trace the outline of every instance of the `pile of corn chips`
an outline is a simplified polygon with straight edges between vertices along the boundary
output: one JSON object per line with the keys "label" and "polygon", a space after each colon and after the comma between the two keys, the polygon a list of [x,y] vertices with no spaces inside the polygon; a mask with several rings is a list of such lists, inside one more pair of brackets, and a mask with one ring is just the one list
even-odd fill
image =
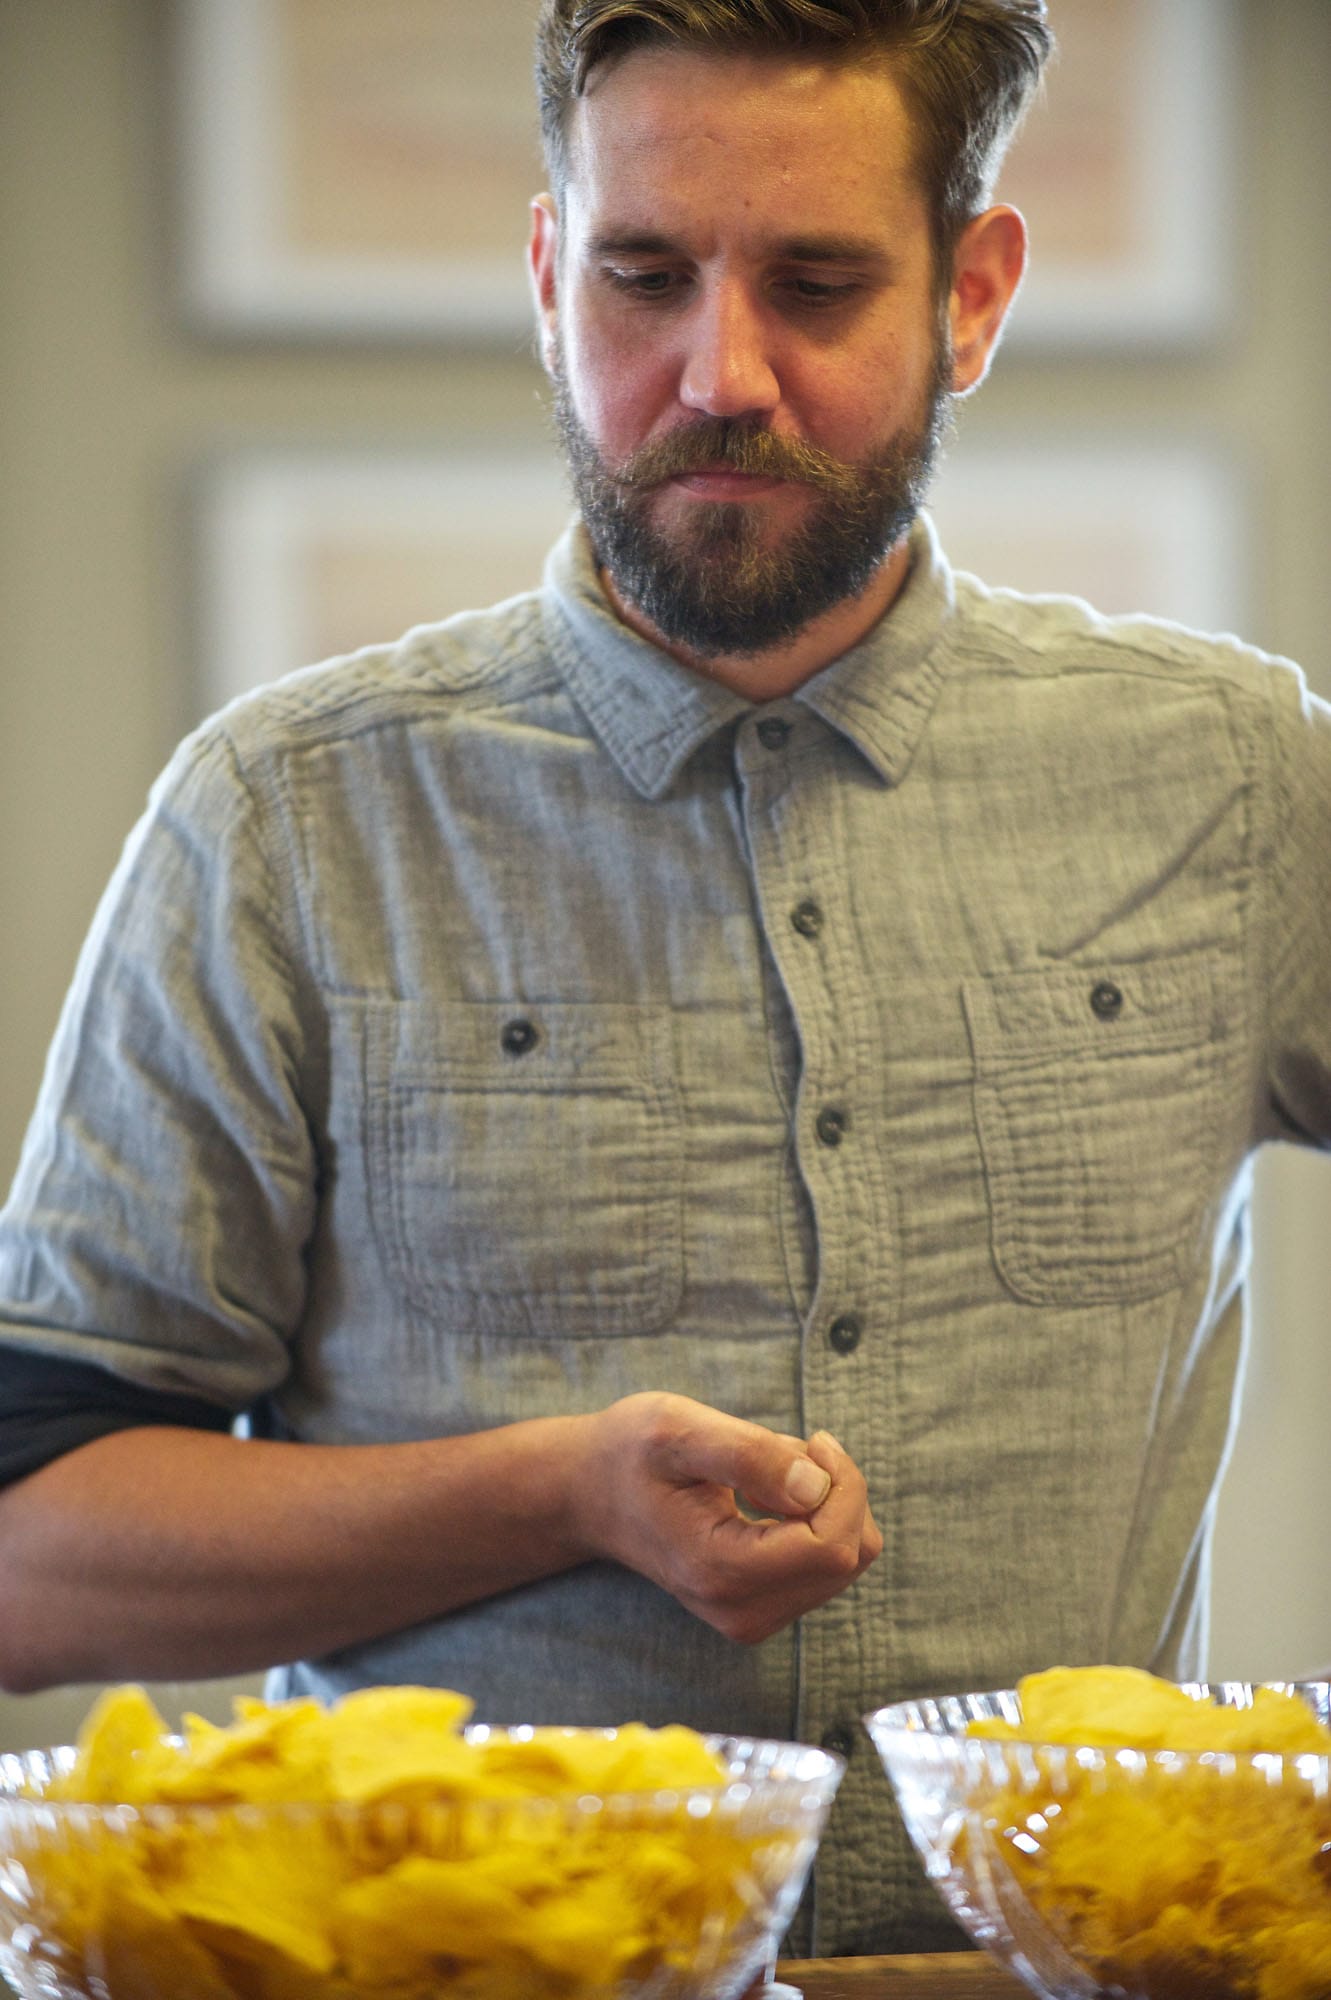
{"label": "pile of corn chips", "polygon": [[[1326,2000],[1331,1993],[1331,1801],[1327,1785],[1331,1735],[1299,1695],[1257,1688],[1250,1708],[1216,1706],[1137,1669],[1059,1669],[1020,1682],[1021,1728],[997,1720],[972,1723],[969,1734],[1039,1745],[1092,1746],[1149,1753],[1144,1757],[1077,1760],[1035,1749],[1012,1784],[980,1802],[988,1831],[1028,1898],[1064,1945],[1104,1985],[1147,2000]],[[1030,1758],[1035,1758],[1042,1782],[1032,1788]]]}
{"label": "pile of corn chips", "polygon": [[[174,1737],[142,1688],[124,1687],[104,1694],[81,1730],[73,1767],[40,1786],[40,1802],[0,1807],[0,1840],[11,1856],[0,1891],[11,1976],[15,1934],[27,1936],[67,1983],[58,1990],[129,2000],[431,2000],[443,1994],[473,2000],[583,2000],[646,1986],[663,1995],[696,1991],[692,1976],[723,1961],[732,1932],[794,1864],[798,1832],[744,1832],[734,1814],[707,1810],[696,1789],[725,1787],[728,1773],[701,1737],[684,1728],[461,1733],[472,1704],[453,1692],[413,1688],[365,1689],[328,1708],[309,1700],[276,1705],[241,1698],[227,1728],[190,1715]],[[643,1794],[679,1793],[677,1810]]]}

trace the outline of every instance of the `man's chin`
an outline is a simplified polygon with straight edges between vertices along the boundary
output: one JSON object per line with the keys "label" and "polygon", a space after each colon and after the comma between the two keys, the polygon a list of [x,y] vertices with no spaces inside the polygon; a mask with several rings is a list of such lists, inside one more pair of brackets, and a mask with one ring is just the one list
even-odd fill
{"label": "man's chin", "polygon": [[775,552],[808,522],[815,497],[808,487],[789,482],[770,482],[765,489],[740,496],[693,491],[670,482],[654,496],[647,515],[655,532],[681,556],[704,561],[726,555],[740,547],[757,552]]}
{"label": "man's chin", "polygon": [[778,650],[793,643],[813,621],[831,607],[824,602],[801,601],[786,588],[773,589],[771,579],[740,578],[714,554],[707,562],[678,562],[671,576],[655,575],[636,591],[625,591],[611,578],[613,593],[620,606],[637,614],[628,621],[694,659],[732,658],[743,659]]}

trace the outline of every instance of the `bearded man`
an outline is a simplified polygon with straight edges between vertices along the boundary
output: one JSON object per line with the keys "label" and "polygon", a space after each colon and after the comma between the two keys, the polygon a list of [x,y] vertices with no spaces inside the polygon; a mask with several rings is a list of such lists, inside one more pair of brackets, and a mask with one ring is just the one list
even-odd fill
{"label": "bearded man", "polygon": [[913,1859],[857,1718],[890,1697],[1003,1684],[1050,1662],[1129,1661],[1190,1677],[1203,1663],[1208,1539],[1240,1352],[1250,1158],[1268,1137],[1331,1143],[1331,721],[1294,672],[1232,642],[999,591],[952,572],[920,507],[950,400],[982,382],[1024,267],[1022,218],[991,197],[999,160],[1050,46],[1042,0],[544,0],[537,61],[551,189],[534,203],[530,262],[541,343],[580,510],[537,591],[285,681],[229,708],[180,749],[117,872],[71,993],[0,1237],[6,1395],[0,1430],[0,1673],[7,1685],[274,1670],[274,1695],[410,1680],[462,1688],[494,1722],[663,1722],[824,1742],[850,1760],[798,1936],[822,1955],[958,1942]]}

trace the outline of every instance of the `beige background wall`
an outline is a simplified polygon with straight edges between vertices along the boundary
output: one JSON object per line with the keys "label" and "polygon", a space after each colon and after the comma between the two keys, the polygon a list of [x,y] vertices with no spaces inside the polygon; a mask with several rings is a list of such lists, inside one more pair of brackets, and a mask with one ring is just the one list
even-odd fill
{"label": "beige background wall", "polygon": [[[11,1172],[57,1009],[95,899],[152,776],[194,713],[188,494],[191,475],[209,455],[240,442],[465,445],[544,438],[538,376],[525,352],[287,348],[206,342],[181,328],[172,293],[165,0],[0,0],[0,1182]],[[1200,356],[1038,360],[1010,353],[965,421],[962,443],[1028,426],[1052,436],[1178,435],[1224,445],[1243,465],[1251,504],[1253,599],[1249,636],[1303,660],[1320,691],[1331,695],[1327,334],[1331,313],[1325,191],[1331,183],[1331,7],[1326,0],[1242,0],[1233,332]],[[1331,1599],[1324,1528],[1331,1511],[1326,1414],[1331,1405],[1331,1167],[1285,1160],[1264,1176],[1258,1322],[1245,1423],[1222,1514],[1213,1666],[1230,1675],[1280,1674],[1331,1663]],[[0,1744],[51,1740],[86,1697],[0,1700]]]}

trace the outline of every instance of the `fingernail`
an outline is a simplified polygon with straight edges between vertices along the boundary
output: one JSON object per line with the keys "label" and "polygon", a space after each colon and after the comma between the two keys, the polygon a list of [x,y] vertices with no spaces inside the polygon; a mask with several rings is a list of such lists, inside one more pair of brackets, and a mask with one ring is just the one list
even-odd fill
{"label": "fingernail", "polygon": [[821,1504],[830,1489],[831,1476],[807,1458],[797,1458],[792,1465],[785,1481],[786,1494],[798,1508],[811,1511]]}

